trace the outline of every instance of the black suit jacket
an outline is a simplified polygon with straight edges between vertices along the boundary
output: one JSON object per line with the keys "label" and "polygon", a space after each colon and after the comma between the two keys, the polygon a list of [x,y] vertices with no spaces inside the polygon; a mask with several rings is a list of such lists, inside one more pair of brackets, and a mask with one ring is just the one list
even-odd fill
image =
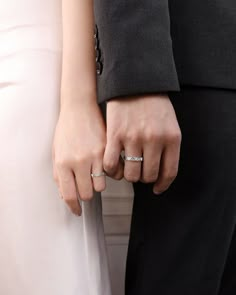
{"label": "black suit jacket", "polygon": [[97,26],[95,31],[98,81],[98,89],[99,103],[111,98],[129,95],[174,91],[178,91],[181,85],[192,85],[236,89],[236,0],[130,0],[95,0],[95,21]]}

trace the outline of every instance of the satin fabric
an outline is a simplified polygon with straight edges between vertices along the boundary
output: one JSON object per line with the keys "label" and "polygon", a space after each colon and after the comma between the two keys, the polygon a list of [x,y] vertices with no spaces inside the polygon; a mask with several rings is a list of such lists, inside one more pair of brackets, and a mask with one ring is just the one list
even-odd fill
{"label": "satin fabric", "polygon": [[110,295],[110,285],[102,220],[101,203],[100,195],[96,194],[91,202],[82,204],[84,214],[79,218],[73,215],[59,196],[52,174],[51,148],[54,131],[59,111],[59,92],[60,88],[62,35],[61,30],[61,2],[54,0],[14,0],[6,1],[0,0],[0,294],[15,295]]}

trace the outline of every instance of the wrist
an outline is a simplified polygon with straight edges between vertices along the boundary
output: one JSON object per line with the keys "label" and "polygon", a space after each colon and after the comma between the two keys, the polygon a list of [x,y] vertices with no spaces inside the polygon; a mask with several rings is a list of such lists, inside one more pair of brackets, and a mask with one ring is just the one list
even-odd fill
{"label": "wrist", "polygon": [[96,101],[97,99],[97,92],[96,77],[89,72],[83,71],[83,75],[69,73],[64,71],[62,74],[61,83],[61,96],[63,97],[67,97],[70,99],[75,100],[79,100],[84,101],[85,97]]}
{"label": "wrist", "polygon": [[77,103],[82,104],[93,103],[97,103],[97,96],[96,87],[92,87],[91,84],[85,85],[81,85],[81,83],[62,83],[61,88],[60,94],[61,98],[61,104],[67,103],[69,104],[76,105]]}
{"label": "wrist", "polygon": [[68,94],[61,94],[60,104],[62,109],[62,107],[71,108],[81,108],[87,107],[85,108],[97,105],[97,102],[96,95],[86,93],[86,94],[79,93],[71,94],[71,95],[67,93]]}
{"label": "wrist", "polygon": [[67,90],[65,91],[61,91],[60,106],[61,110],[62,108],[69,109],[86,109],[96,107],[94,106],[98,107],[97,98],[97,94],[92,91],[83,91],[85,90],[73,91],[71,92]]}

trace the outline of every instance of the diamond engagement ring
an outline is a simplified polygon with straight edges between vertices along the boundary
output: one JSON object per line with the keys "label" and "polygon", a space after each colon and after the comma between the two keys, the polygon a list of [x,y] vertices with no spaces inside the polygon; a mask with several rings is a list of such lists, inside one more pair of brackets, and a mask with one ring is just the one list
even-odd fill
{"label": "diamond engagement ring", "polygon": [[141,162],[143,161],[143,157],[139,157],[129,156],[125,156],[122,158],[126,161]]}
{"label": "diamond engagement ring", "polygon": [[106,173],[105,172],[102,172],[98,173],[91,173],[91,176],[92,178],[97,177],[106,176]]}

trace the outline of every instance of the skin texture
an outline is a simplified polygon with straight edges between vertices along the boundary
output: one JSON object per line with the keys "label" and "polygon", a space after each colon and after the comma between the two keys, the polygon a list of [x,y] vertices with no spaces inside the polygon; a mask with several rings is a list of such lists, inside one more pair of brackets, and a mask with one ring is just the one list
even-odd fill
{"label": "skin texture", "polygon": [[[107,128],[103,120],[101,112],[97,104],[96,89],[96,75],[94,41],[93,37],[94,29],[93,1],[63,0],[62,5],[63,35],[62,76],[61,85],[61,99],[60,112],[57,124],[52,148],[53,168],[54,178],[58,186],[61,197],[68,205],[74,214],[81,215],[81,208],[79,200],[89,201],[93,195],[93,190],[100,192],[105,189],[105,177],[91,178],[91,173],[99,173],[105,170],[109,176],[115,179],[120,179],[124,176],[130,182],[142,181],[147,183],[154,182],[154,192],[158,194],[166,190],[177,176],[181,138],[181,134],[173,107],[167,95],[154,95],[140,96],[112,99],[107,104]],[[123,149],[127,156],[144,156],[143,164],[134,162],[122,162],[119,155]]]}
{"label": "skin texture", "polygon": [[106,186],[104,176],[100,177],[91,178],[91,173],[98,173],[103,171],[103,158],[106,140],[105,125],[100,110],[96,104],[90,102],[83,106],[83,112],[78,105],[73,108],[64,106],[61,110],[55,133],[53,153],[54,165],[54,177],[57,183],[62,196],[69,206],[74,214],[81,215],[81,208],[78,199],[86,201],[91,199],[93,196],[93,190],[100,192],[104,190]]}
{"label": "skin texture", "polygon": [[105,190],[105,176],[91,179],[91,173],[100,173],[103,169],[103,155],[106,143],[105,130],[105,125],[99,108],[97,104],[96,89],[96,77],[95,60],[94,41],[93,4],[92,0],[83,1],[73,0],[62,0],[62,7],[63,45],[60,113],[56,128],[52,150],[54,178],[58,186],[61,196],[68,205],[74,214],[80,215],[82,210],[78,199],[87,200],[92,198],[93,194],[93,190],[100,191]]}
{"label": "skin texture", "polygon": [[140,180],[146,183],[155,183],[153,189],[156,194],[161,193],[167,189],[176,177],[178,169],[181,139],[181,132],[176,117],[174,109],[167,95],[149,95],[145,96],[130,97],[118,99],[114,99],[108,102],[107,107],[107,142],[104,159],[104,167],[108,174],[112,176],[117,170],[120,152],[124,150],[127,156],[143,156],[144,160],[143,163],[126,161],[124,168],[124,176],[128,182],[136,182]]}

